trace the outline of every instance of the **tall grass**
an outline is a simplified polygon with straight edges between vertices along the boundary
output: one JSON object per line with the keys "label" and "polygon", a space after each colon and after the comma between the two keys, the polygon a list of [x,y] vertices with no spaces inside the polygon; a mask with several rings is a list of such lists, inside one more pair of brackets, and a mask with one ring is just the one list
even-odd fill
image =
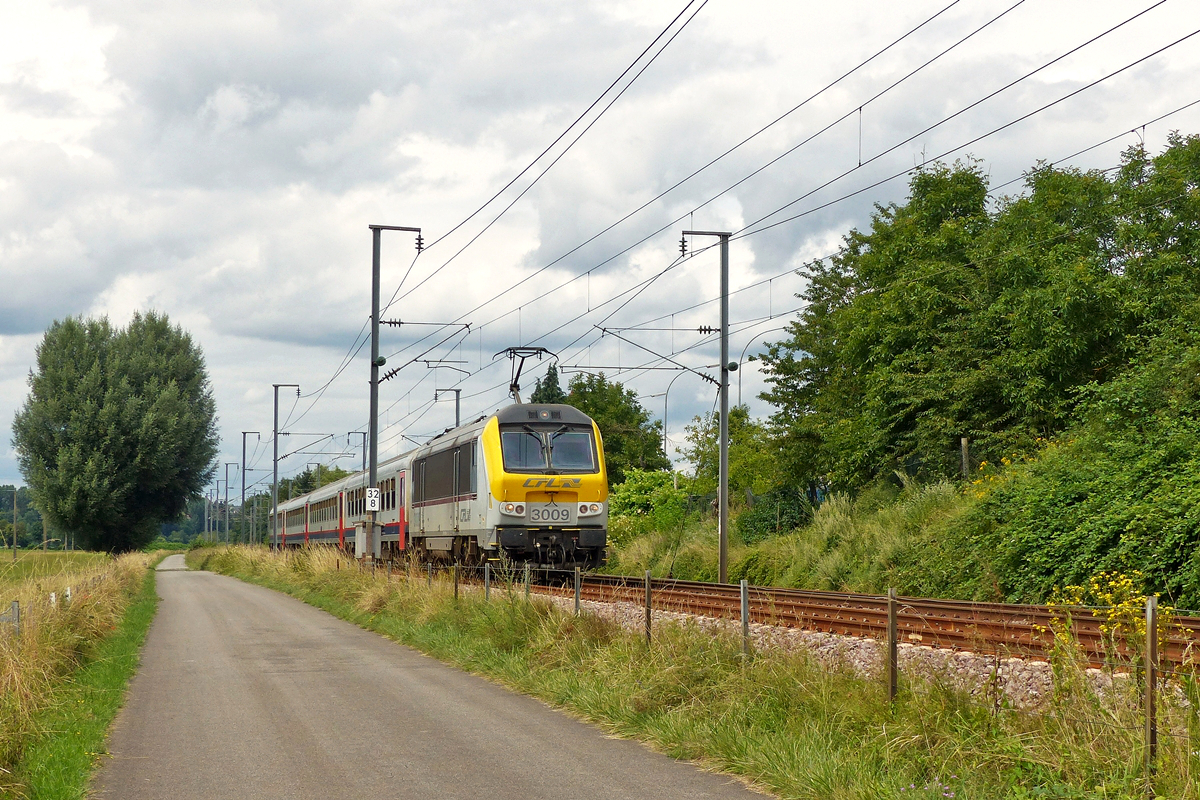
{"label": "tall grass", "polygon": [[[810,525],[748,546],[733,534],[730,545],[730,580],[745,579],[756,585],[857,592],[881,593],[892,586],[907,594],[953,594],[958,587],[953,576],[940,575],[938,563],[926,557],[940,549],[944,532],[971,503],[952,483],[938,483],[930,485],[909,485],[900,490],[880,488],[855,498],[835,494],[819,506]],[[611,549],[609,571],[637,575],[648,569],[658,576],[715,581],[718,559],[716,524],[710,520],[693,523],[681,530],[655,532]]]}
{"label": "tall grass", "polygon": [[[920,681],[904,686],[897,703],[889,705],[881,682],[861,679],[851,672],[825,669],[802,653],[760,651],[743,660],[739,642],[690,625],[659,625],[649,649],[640,635],[587,613],[577,618],[545,600],[525,601],[522,589],[498,578],[489,603],[478,590],[463,591],[457,601],[448,580],[438,579],[427,589],[425,572],[397,576],[363,573],[328,550],[301,550],[278,554],[251,548],[229,548],[191,553],[191,563],[277,588],[425,652],[566,709],[619,735],[638,738],[669,754],[732,773],[785,797],[827,800],[899,800],[903,798],[996,798],[1131,799],[1146,797],[1135,686],[1127,685],[1128,697],[1096,697],[1069,654],[1062,659],[1059,691],[1041,714],[1024,713],[997,704],[985,705],[936,682]],[[1194,714],[1200,695],[1190,686],[1190,708],[1170,692],[1162,698],[1175,736],[1164,736],[1154,787],[1159,796],[1182,800],[1200,799],[1200,735]]]}
{"label": "tall grass", "polygon": [[[17,793],[12,774],[30,742],[46,732],[39,728],[37,718],[57,701],[58,691],[70,674],[86,662],[98,644],[114,631],[131,599],[139,592],[153,555],[137,553],[118,557],[61,554],[39,561],[32,553],[19,579],[15,574],[0,586],[0,610],[6,611],[12,600],[20,601],[21,623],[19,635],[8,625],[0,625],[0,795]],[[55,593],[55,603],[50,603],[50,594]],[[68,587],[72,591],[69,601],[66,596]]]}

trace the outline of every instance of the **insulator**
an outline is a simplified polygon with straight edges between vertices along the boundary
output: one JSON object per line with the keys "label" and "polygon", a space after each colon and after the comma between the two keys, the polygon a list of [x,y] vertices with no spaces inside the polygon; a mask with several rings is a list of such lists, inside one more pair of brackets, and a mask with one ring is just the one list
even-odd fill
{"label": "insulator", "polygon": [[419,232],[416,241],[416,249],[419,254],[423,249],[423,240],[422,236]]}
{"label": "insulator", "polygon": [[680,245],[680,251],[681,255],[687,255],[687,241],[685,236],[681,236]]}

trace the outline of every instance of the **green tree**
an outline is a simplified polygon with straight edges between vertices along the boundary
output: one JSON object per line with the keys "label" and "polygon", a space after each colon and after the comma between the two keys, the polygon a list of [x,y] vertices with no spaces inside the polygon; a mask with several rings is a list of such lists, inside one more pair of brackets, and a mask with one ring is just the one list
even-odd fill
{"label": "green tree", "polygon": [[572,377],[566,402],[592,417],[600,429],[610,483],[618,484],[624,481],[627,469],[659,470],[670,469],[671,463],[662,450],[661,422],[651,422],[649,412],[638,401],[634,392],[626,389],[619,382],[607,380],[602,372],[598,375],[582,374]]}
{"label": "green tree", "polygon": [[551,363],[548,367],[545,377],[536,380],[534,389],[530,397],[529,403],[548,404],[558,404],[567,402],[567,395],[560,387],[558,371],[555,364]]}
{"label": "green tree", "polygon": [[1199,303],[1150,341],[1125,371],[1105,384],[1091,384],[1082,391],[1078,423],[1031,458],[998,473],[986,467],[969,488],[980,498],[975,510],[958,526],[965,560],[983,562],[974,571],[997,576],[997,587],[1004,597],[1017,601],[1042,600],[1057,587],[1085,584],[1100,571],[1141,572],[1149,588],[1166,593],[1174,605],[1195,609],[1200,602],[1200,307]]}
{"label": "green tree", "polygon": [[[290,488],[293,497],[304,495],[332,482],[339,480],[348,476],[349,472],[335,465],[329,466],[322,465],[318,471],[309,466],[301,473],[290,479],[281,480],[281,487],[286,483]],[[286,490],[281,490],[281,497],[286,497]]]}
{"label": "green tree", "polygon": [[198,495],[213,474],[218,442],[214,402],[202,354],[189,336],[162,314],[136,314],[125,329],[114,330],[106,319],[69,318],[52,324],[37,349],[37,368],[29,377],[30,393],[12,425],[19,464],[39,508],[54,527],[77,532],[82,547],[117,552],[141,548],[158,534],[160,523],[176,519],[185,510],[188,499]]}
{"label": "green tree", "polygon": [[[783,479],[778,467],[777,446],[765,424],[751,418],[747,405],[737,405],[730,409],[729,426],[730,440],[729,457],[731,493],[743,493],[748,489],[757,494],[765,493],[779,485]],[[715,412],[694,419],[686,428],[686,443],[681,453],[694,467],[693,491],[699,494],[709,494],[717,491],[719,479],[719,415]]]}
{"label": "green tree", "polygon": [[1139,147],[1126,152],[1116,175],[1039,166],[1026,175],[1027,194],[988,205],[986,179],[976,164],[936,165],[913,176],[908,203],[877,208],[868,232],[851,231],[836,258],[807,265],[806,307],[784,341],[771,345],[765,358],[770,390],[763,396],[778,408],[771,420],[779,439],[786,473],[798,483],[821,476],[836,488],[853,489],[898,470],[926,479],[951,476],[959,470],[958,439],[969,436],[975,456],[986,461],[1034,450],[1036,441],[1061,433],[1071,424],[1083,385],[1109,380],[1126,365],[1145,340],[1195,298],[1200,282],[1196,256],[1200,249],[1200,198],[1192,190],[1200,179],[1200,139],[1174,136],[1165,152],[1152,160]]}
{"label": "green tree", "polygon": [[[41,516],[34,504],[34,499],[28,487],[24,486],[17,489],[19,546],[24,548],[33,547],[41,547],[43,526]],[[0,525],[5,525],[3,536],[7,544],[11,547],[11,530],[13,517],[12,508],[14,489],[13,485],[0,485]],[[62,537],[51,530],[48,546],[53,549],[59,549],[62,545]]]}

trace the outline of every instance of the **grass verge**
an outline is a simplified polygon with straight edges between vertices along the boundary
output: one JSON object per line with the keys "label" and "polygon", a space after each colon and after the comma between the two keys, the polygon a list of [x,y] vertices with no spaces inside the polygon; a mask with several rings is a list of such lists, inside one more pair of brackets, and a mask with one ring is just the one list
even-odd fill
{"label": "grass verge", "polygon": [[[1066,681],[1044,714],[1028,714],[1002,707],[986,707],[942,686],[906,687],[895,704],[889,704],[881,685],[846,672],[827,671],[802,654],[762,650],[743,660],[739,641],[683,624],[657,627],[652,647],[616,624],[588,615],[576,617],[543,600],[524,601],[522,591],[506,591],[502,579],[489,602],[477,591],[464,591],[457,601],[444,579],[427,588],[423,572],[399,581],[360,573],[327,549],[276,554],[249,547],[194,551],[190,563],[275,588],[450,663],[549,702],[618,735],[643,740],[663,752],[739,776],[784,797],[829,800],[899,800],[909,798],[1113,800],[1147,797],[1135,703],[1107,703],[1089,694],[1084,681]],[[1174,800],[1198,800],[1200,732],[1184,723],[1162,746],[1154,790]]]}
{"label": "grass verge", "polygon": [[[160,558],[132,553],[114,561],[108,558],[98,574],[55,575],[74,589],[70,603],[65,600],[61,585],[40,582],[24,587],[22,636],[5,635],[0,643],[0,678],[5,694],[0,700],[0,797],[36,800],[84,797],[96,754],[102,751],[107,729],[123,700],[125,686],[136,669],[139,652],[157,605],[152,567]],[[52,607],[43,598],[54,586],[58,602]]]}

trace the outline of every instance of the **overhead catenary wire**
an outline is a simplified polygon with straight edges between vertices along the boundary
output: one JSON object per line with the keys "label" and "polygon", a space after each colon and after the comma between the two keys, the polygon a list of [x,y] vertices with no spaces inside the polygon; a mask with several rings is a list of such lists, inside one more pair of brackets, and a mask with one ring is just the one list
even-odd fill
{"label": "overhead catenary wire", "polygon": [[[624,78],[675,24],[697,0],[690,0],[685,6],[668,25],[613,82],[609,87],[596,98],[589,107],[548,146],[545,150],[486,202],[447,232],[423,248],[426,251],[456,231],[482,211],[525,174],[560,141],[601,102],[606,95]],[[301,418],[308,413],[332,383],[340,376],[366,344],[368,339],[363,335],[369,323],[369,319],[363,325],[342,361],[329,379],[316,390],[305,397],[315,396],[313,401],[305,411],[301,414]],[[392,296],[381,312],[385,313],[393,304],[416,263],[422,251],[418,251],[417,255],[410,264]],[[588,126],[589,129],[632,84],[658,56],[656,53],[651,59],[609,104]],[[701,0],[701,4],[687,21],[671,36],[672,41],[709,0]],[[549,169],[549,167],[523,191],[521,195],[528,191]],[[579,138],[578,136],[555,160],[550,166],[563,156]],[[475,241],[482,232],[470,241]],[[497,220],[493,220],[488,226],[489,227]],[[437,271],[447,265],[443,264]],[[511,204],[505,210],[511,209]]]}
{"label": "overhead catenary wire", "polygon": [[[846,78],[860,70],[932,22],[958,4],[962,0],[955,0],[930,16],[788,110],[740,141],[653,198],[535,271],[456,318],[455,322],[462,320],[536,277],[660,199],[739,149],[835,86]],[[679,222],[693,209],[584,272],[527,302],[534,302],[586,276],[590,277],[591,272],[606,265]],[[876,99],[959,45],[1021,4],[1022,0],[957,42],[872,98]],[[476,327],[479,329],[494,322],[511,312],[506,313]]]}
{"label": "overhead catenary wire", "polygon": [[484,210],[510,188],[542,159],[596,107],[671,29],[697,0],[690,0],[685,6],[633,61],[612,82],[585,110],[524,168],[499,190],[474,211],[444,234],[433,240],[425,249],[430,249],[451,235]]}
{"label": "overhead catenary wire", "polygon": [[[1173,111],[1156,117],[1152,120],[1149,121],[1145,124],[1151,124],[1154,122],[1159,121],[1194,105],[1199,101],[1194,101],[1179,107]],[[507,385],[504,383],[499,383],[495,385],[495,386],[471,396],[478,396],[482,394],[502,388]],[[793,270],[789,270],[779,275],[773,276],[763,279],[757,282],[757,285],[761,285],[777,278],[784,274],[786,274],[789,272],[793,272]],[[688,307],[687,311],[688,310],[713,302],[715,302],[715,299],[711,299],[709,300],[700,302]],[[635,286],[618,295],[618,297],[622,296],[630,291],[636,290],[639,286]],[[819,259],[814,259],[814,261],[826,260],[835,254],[830,254]],[[674,262],[662,271],[664,272],[668,269],[672,268],[676,264]],[[733,291],[735,293],[752,287],[749,286]],[[647,281],[654,280],[658,275],[650,277]],[[669,315],[663,315],[654,319],[659,319],[664,318]],[[579,315],[574,319],[577,320],[585,315]],[[1118,137],[1111,137],[1105,141],[1112,141],[1112,138],[1120,138]],[[1085,152],[1090,149],[1095,149],[1093,148],[1085,148],[1085,151],[1077,151],[1080,152]],[[704,247],[700,249],[695,252],[703,252]],[[1065,160],[1074,156],[1068,156],[1061,160]],[[477,371],[472,374],[478,374],[482,369]],[[577,342],[582,337],[578,337],[575,341]],[[678,310],[672,313],[680,313]],[[906,172],[900,174],[907,174],[907,170]],[[492,366],[492,364],[489,364],[488,367]],[[461,384],[463,381],[458,382]],[[595,307],[599,309],[599,306]],[[595,308],[591,309],[595,311]],[[776,314],[771,316],[777,316]],[[559,326],[560,328],[564,326]]]}
{"label": "overhead catenary wire", "polygon": [[[457,251],[449,258],[400,297],[401,300],[410,295],[456,260],[463,252],[473,244],[502,217],[529,191],[563,158],[573,145],[579,141],[599,120],[607,110],[611,108],[649,67],[665,50],[701,10],[707,4],[708,0],[700,0],[700,4],[691,15],[670,37],[663,45],[641,68],[633,77],[583,129],[550,163],[547,167],[519,192],[515,198],[478,232],[472,237]],[[683,15],[695,0],[689,0],[688,4],[679,16]],[[626,73],[622,73],[622,78],[636,63],[627,68]],[[669,26],[655,41],[668,31],[671,26]],[[614,86],[620,81],[619,77]],[[674,25],[674,19],[670,25]],[[596,101],[597,103],[603,96]]]}
{"label": "overhead catenary wire", "polygon": [[[786,204],[744,226],[736,232],[734,238],[744,238],[752,228],[821,190],[935,129],[1084,48],[1124,26],[1163,4],[1167,0],[1159,0],[1155,4],[1082,43],[1074,48],[986,95],[871,157],[858,166],[850,168]],[[1031,111],[932,158],[936,161],[954,153],[1047,110],[1136,66],[1197,35],[1198,29],[1132,62]],[[751,231],[757,233],[782,223],[795,220],[797,216]],[[910,168],[892,177],[910,173]]]}
{"label": "overhead catenary wire", "polygon": [[[746,233],[747,229],[784,209],[802,200],[820,190],[866,166],[920,136],[940,126],[1022,81],[1036,74],[1137,19],[1166,2],[1166,0],[1159,1],[1117,24],[1094,36],[1077,46],[1017,79],[994,91],[954,113],[947,116],[920,132],[876,155],[856,167],[849,169],[782,207],[740,229],[734,238],[743,238],[748,235],[752,235],[760,231]],[[948,151],[944,154],[935,158],[939,158],[964,148],[1000,131],[1020,121],[1049,108],[1140,63],[1145,60],[1156,55],[1190,37],[1189,35],[1127,66],[1076,90],[1075,91],[1020,118]],[[605,260],[583,274],[588,274],[595,269],[607,264],[664,231],[688,215],[684,214]],[[857,191],[838,198],[834,201],[796,216],[791,217],[780,222],[788,222],[829,206],[834,202],[840,202],[903,175],[909,174],[912,170],[906,169],[896,174]],[[664,269],[661,273],[652,277],[637,287],[639,294],[662,275],[678,266],[678,260]],[[577,275],[554,288],[538,296],[522,305],[527,305],[545,297],[580,278],[582,275]],[[703,206],[746,180],[742,179],[718,193],[703,203],[698,208]],[[513,312],[509,311],[484,323],[477,327],[482,328]],[[562,325],[557,328],[531,341],[536,342],[566,326]],[[604,305],[604,302],[598,306],[589,306],[589,313]],[[574,317],[570,322],[576,321],[587,314]],[[894,82],[887,90],[894,88],[900,82]],[[877,93],[871,100],[877,99],[882,93]],[[573,346],[581,336],[567,346]],[[766,230],[776,225],[772,225],[762,228]],[[622,308],[631,301],[622,304]],[[695,252],[703,252],[704,248]],[[611,318],[611,313],[605,320]],[[804,141],[811,141],[811,137]],[[476,307],[473,311],[485,304]]]}
{"label": "overhead catenary wire", "polygon": [[[737,233],[742,234],[741,236],[736,236],[733,238],[744,238],[747,229],[776,213],[800,201],[814,193],[870,164],[874,161],[908,143],[921,135],[930,131],[955,118],[965,112],[973,108],[1022,81],[1027,79],[1089,45],[1108,35],[1135,20],[1166,2],[1166,0],[1159,0],[1147,8],[1111,27],[1103,32],[1092,37],[1078,46],[1035,69],[1025,75],[994,91],[954,113],[929,126],[922,131],[912,136],[865,161],[859,166],[847,170],[841,174],[821,185],[795,200],[760,219],[741,228]],[[1093,82],[1041,108],[1029,113],[1018,119],[972,140],[949,151],[941,157],[968,146],[975,143],[980,140],[1000,131],[1028,117],[1045,110],[1069,98],[1142,62],[1185,40],[1195,34],[1191,34],[1175,42],[1150,54],[1127,66]],[[622,255],[638,245],[661,233],[674,224],[676,224],[688,215],[685,214],[680,216],[667,225],[660,228],[655,232],[644,238],[612,257],[601,263],[601,266]],[[746,179],[743,179],[718,193],[703,203],[697,208],[702,207],[716,198],[728,191],[735,186],[741,184]],[[868,188],[871,188],[887,181],[885,180],[838,199],[836,203],[860,193]],[[664,269],[663,273],[675,268],[679,262],[674,262]],[[886,180],[892,179],[901,175],[909,174],[910,170],[907,169]],[[895,87],[900,82],[897,82],[891,85],[888,90]],[[656,281],[658,276],[654,276],[650,282]],[[714,245],[709,246],[695,252],[700,252]],[[871,99],[877,99],[881,93]],[[540,337],[532,341],[536,341],[545,337]],[[811,137],[804,141],[811,141]],[[915,71],[909,74],[915,74]],[[789,218],[789,221],[795,218]]]}

